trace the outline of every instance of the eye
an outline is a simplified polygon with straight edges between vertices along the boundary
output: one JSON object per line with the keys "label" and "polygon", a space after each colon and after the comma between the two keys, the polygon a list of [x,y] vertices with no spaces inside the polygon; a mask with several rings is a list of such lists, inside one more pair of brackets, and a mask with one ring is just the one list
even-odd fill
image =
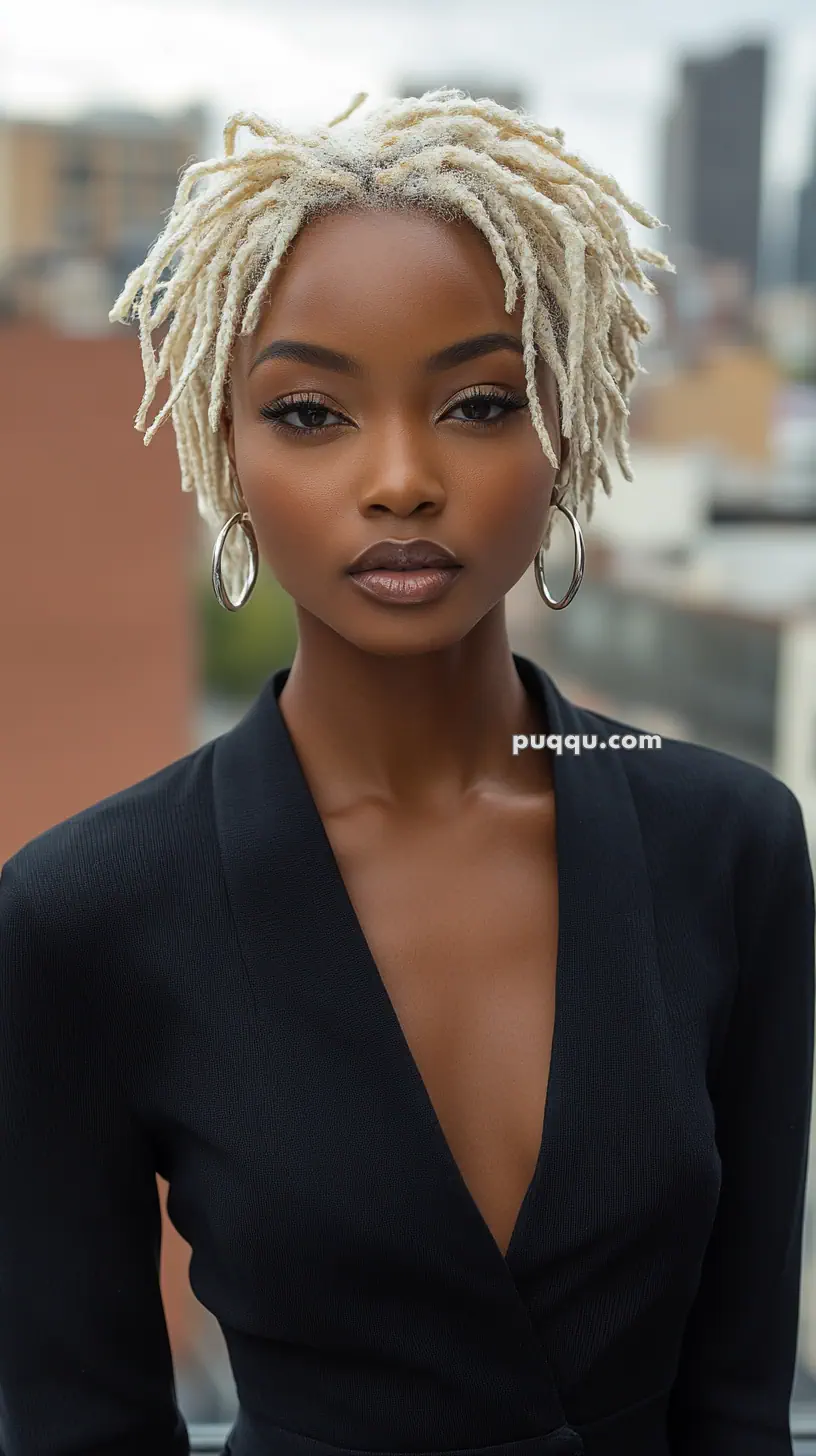
{"label": "eye", "polygon": [[[332,416],[342,424],[351,423],[345,417],[330,409],[317,395],[290,396],[270,404],[261,406],[259,413],[272,423],[273,427],[291,435],[309,435],[326,431],[325,415]],[[287,416],[293,416],[300,421],[296,424],[288,423]]]}
{"label": "eye", "polygon": [[[298,435],[305,436],[324,433],[338,425],[352,424],[341,412],[331,410],[318,394],[290,395],[273,403],[261,406],[259,412],[274,428],[291,436]],[[526,409],[528,405],[526,395],[515,391],[496,388],[474,387],[451,406],[442,418],[480,428],[500,425],[509,414]],[[465,417],[457,420],[452,411],[459,409],[465,410]],[[335,424],[327,423],[327,417],[334,420]],[[295,423],[291,423],[288,417],[294,417]]]}
{"label": "eye", "polygon": [[[509,414],[526,409],[528,404],[526,396],[515,391],[495,388],[474,387],[450,407],[443,418],[454,418],[450,411],[463,408],[466,412],[464,420],[456,421],[479,427],[500,425]],[[500,410],[498,414],[490,413],[496,409]],[[472,408],[476,413],[476,417],[470,412]]]}

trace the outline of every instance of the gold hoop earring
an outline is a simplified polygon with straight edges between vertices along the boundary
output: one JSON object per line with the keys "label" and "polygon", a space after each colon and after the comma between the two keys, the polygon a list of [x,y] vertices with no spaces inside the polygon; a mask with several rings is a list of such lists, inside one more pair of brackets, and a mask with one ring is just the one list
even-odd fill
{"label": "gold hoop earring", "polygon": [[534,568],[536,584],[540,595],[548,607],[554,610],[560,610],[568,606],[578,591],[584,574],[585,556],[585,544],[579,523],[573,512],[557,499],[554,506],[569,518],[573,532],[575,547],[575,562],[571,581],[566,593],[560,600],[553,599],[547,588],[544,572],[544,547],[540,547],[536,555]]}
{"label": "gold hoop earring", "polygon": [[[236,611],[245,605],[251,595],[257,581],[259,561],[258,542],[248,510],[242,509],[232,515],[221,528],[214,544],[212,559],[212,584],[216,598],[221,606],[229,611]],[[228,596],[223,585],[221,560],[224,544],[230,531],[236,524],[240,526],[246,538],[250,557],[250,571],[239,598],[234,603]],[[233,493],[237,499],[241,499],[238,487],[238,481],[233,480]]]}

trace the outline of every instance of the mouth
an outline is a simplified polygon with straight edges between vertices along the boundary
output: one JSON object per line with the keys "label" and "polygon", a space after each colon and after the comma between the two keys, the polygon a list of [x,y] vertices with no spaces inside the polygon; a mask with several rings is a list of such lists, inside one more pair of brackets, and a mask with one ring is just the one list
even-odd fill
{"label": "mouth", "polygon": [[369,596],[399,605],[436,600],[453,584],[463,569],[462,564],[448,548],[427,540],[399,541],[377,542],[360,553],[347,570],[355,585]]}
{"label": "mouth", "polygon": [[409,541],[387,540],[377,542],[366,548],[357,556],[348,568],[350,575],[373,570],[404,572],[427,568],[444,568],[461,566],[454,553],[448,548],[439,543],[417,538]]}

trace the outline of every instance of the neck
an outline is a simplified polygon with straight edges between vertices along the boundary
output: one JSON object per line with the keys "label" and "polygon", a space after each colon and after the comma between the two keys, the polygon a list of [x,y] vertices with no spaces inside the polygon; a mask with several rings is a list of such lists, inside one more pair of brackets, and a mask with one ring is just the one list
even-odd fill
{"label": "neck", "polygon": [[320,788],[323,812],[332,813],[368,797],[395,807],[453,810],[467,794],[508,783],[524,793],[541,784],[543,754],[512,756],[513,734],[545,732],[543,717],[518,675],[507,635],[504,602],[500,602],[460,643],[421,654],[387,656],[365,652],[343,639],[317,619],[299,610],[299,644],[278,705],[308,778]]}

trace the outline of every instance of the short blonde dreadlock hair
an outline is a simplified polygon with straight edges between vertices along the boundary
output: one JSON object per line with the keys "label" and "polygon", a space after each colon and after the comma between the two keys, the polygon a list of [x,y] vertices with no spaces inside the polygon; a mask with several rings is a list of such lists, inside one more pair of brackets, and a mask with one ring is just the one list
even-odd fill
{"label": "short blonde dreadlock hair", "polygon": [[[522,333],[530,415],[548,460],[559,464],[536,393],[536,358],[542,355],[557,378],[563,435],[570,440],[567,480],[559,476],[560,500],[574,509],[584,500],[589,520],[597,479],[608,496],[612,486],[604,451],[610,442],[625,479],[632,480],[627,441],[628,395],[638,369],[637,342],[650,328],[626,289],[627,282],[656,293],[643,264],[674,270],[663,253],[633,246],[618,205],[648,228],[662,223],[624,195],[617,183],[565,149],[562,130],[542,127],[523,112],[446,87],[378,106],[360,125],[342,134],[331,131],[368,97],[363,91],[329,124],[299,135],[249,112],[231,115],[224,129],[224,157],[191,164],[184,170],[164,230],[129,277],[109,316],[112,323],[138,321],[146,388],[134,425],[148,443],[169,412],[173,418],[184,491],[196,491],[199,515],[217,532],[237,508],[222,421],[235,336],[255,329],[270,280],[296,235],[309,218],[348,207],[426,207],[445,218],[468,218],[488,240],[504,281],[506,312],[513,312],[521,284],[524,300]],[[222,560],[223,581],[232,596],[240,589],[249,562],[244,534],[236,529],[228,534]],[[146,412],[168,368],[171,388],[166,402],[146,429]],[[245,127],[259,140],[244,154],[235,153],[236,133]],[[150,334],[170,319],[157,358]],[[548,545],[554,514],[553,504],[542,544]]]}

